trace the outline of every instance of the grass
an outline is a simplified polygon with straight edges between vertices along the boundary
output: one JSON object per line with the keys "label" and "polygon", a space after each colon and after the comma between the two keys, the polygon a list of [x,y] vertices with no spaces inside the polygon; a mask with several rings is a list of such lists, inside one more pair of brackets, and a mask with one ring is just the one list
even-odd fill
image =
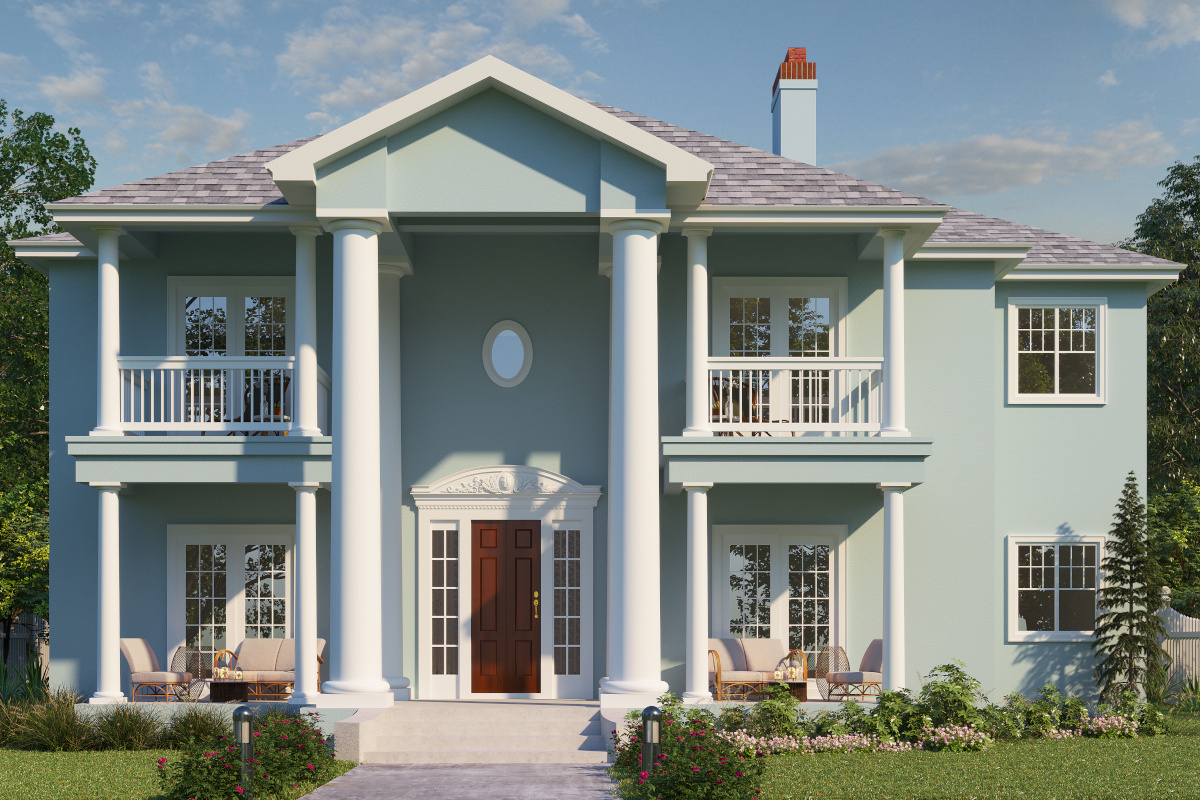
{"label": "grass", "polygon": [[1200,716],[1171,715],[1169,735],[1128,740],[1079,740],[1002,742],[980,753],[869,753],[772,756],[768,761],[762,800],[809,800],[844,798],[980,798],[1020,798],[1024,800],[1080,800],[1096,798],[1200,798]]}
{"label": "grass", "polygon": [[[137,751],[47,752],[0,749],[0,800],[81,800],[95,798],[121,798],[125,800],[153,800],[158,797],[156,758],[177,759],[179,752],[166,750]],[[336,761],[332,778],[345,773],[357,765],[351,762]],[[294,800],[315,787],[309,784],[283,800]]]}

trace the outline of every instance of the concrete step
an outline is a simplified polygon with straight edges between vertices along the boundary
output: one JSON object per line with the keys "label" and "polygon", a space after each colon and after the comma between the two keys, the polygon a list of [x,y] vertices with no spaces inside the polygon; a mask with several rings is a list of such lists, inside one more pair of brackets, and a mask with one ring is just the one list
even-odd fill
{"label": "concrete step", "polygon": [[601,727],[599,719],[558,719],[518,720],[497,718],[477,719],[445,718],[402,718],[389,717],[378,724],[377,729],[380,735],[450,735],[456,733],[484,735],[520,736],[525,735],[601,735]]}
{"label": "concrete step", "polygon": [[587,719],[599,713],[598,703],[487,702],[481,701],[410,701],[397,703],[388,709],[387,714],[390,718],[468,718],[472,719],[501,718],[510,720],[519,719]]}
{"label": "concrete step", "polygon": [[436,764],[440,763],[471,764],[505,763],[550,764],[607,764],[607,755],[605,751],[582,750],[578,751],[502,751],[490,750],[476,751],[464,750],[448,751],[409,750],[405,751],[370,751],[365,754],[365,763],[386,764]]}
{"label": "concrete step", "polygon": [[600,735],[479,735],[475,734],[461,735],[426,735],[416,734],[394,735],[382,734],[376,737],[374,745],[377,750],[399,751],[422,750],[447,752],[460,750],[473,751],[495,750],[500,751],[542,751],[561,750],[566,751],[589,750],[605,751],[606,747]]}

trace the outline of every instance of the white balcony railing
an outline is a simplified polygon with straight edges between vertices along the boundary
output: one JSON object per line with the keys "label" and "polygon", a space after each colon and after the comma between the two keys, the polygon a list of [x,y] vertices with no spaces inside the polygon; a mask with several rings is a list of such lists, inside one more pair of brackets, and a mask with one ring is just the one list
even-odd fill
{"label": "white balcony railing", "polygon": [[[129,432],[195,432],[220,431],[250,435],[287,432],[293,428],[295,416],[292,383],[295,371],[295,357],[150,356],[120,358],[118,362],[121,378],[121,428]],[[327,430],[329,378],[320,370],[318,416],[322,430]]]}
{"label": "white balcony railing", "polygon": [[708,387],[711,397],[710,429],[716,432],[782,434],[808,432],[878,432],[881,427],[881,377],[883,358],[772,358],[734,357],[708,359]]}

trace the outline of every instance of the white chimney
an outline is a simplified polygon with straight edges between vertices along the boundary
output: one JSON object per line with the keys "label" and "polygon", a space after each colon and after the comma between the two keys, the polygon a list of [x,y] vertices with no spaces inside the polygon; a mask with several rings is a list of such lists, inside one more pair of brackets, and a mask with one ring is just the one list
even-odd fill
{"label": "white chimney", "polygon": [[773,120],[773,152],[784,157],[810,164],[816,165],[816,103],[817,81],[815,77],[815,64],[806,60],[806,48],[789,48],[785,59],[779,67],[773,88],[772,108]]}

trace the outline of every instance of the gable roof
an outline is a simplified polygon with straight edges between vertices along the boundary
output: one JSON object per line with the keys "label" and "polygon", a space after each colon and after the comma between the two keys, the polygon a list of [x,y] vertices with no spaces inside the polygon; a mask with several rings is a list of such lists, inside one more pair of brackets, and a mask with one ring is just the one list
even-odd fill
{"label": "gable roof", "polygon": [[[946,207],[934,201],[606,105],[588,100],[595,107],[712,164],[713,172],[702,207],[741,206],[784,207],[921,206]],[[130,205],[288,205],[265,164],[320,138],[306,138],[62,200],[57,204]],[[1026,266],[1087,265],[1181,267],[1163,259],[951,207],[927,244],[1033,244],[1021,263]],[[52,234],[47,237],[31,237],[23,241],[68,242],[70,234]]]}

